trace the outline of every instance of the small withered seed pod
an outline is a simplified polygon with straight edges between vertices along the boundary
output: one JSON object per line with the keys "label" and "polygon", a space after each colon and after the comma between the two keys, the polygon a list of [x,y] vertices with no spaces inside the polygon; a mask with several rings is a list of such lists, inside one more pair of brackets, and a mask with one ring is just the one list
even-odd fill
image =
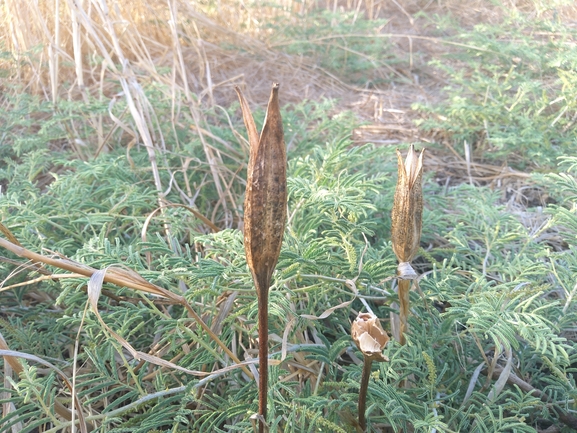
{"label": "small withered seed pod", "polygon": [[376,361],[381,362],[389,360],[382,352],[389,341],[389,336],[382,327],[378,318],[374,315],[370,313],[360,313],[352,324],[351,331],[351,335],[353,340],[359,349],[363,354],[366,360]]}
{"label": "small withered seed pod", "polygon": [[423,158],[424,150],[418,155],[411,144],[407,157],[404,162],[400,152],[397,148],[398,166],[398,179],[393,203],[391,235],[393,250],[399,261],[398,274],[399,279],[414,279],[418,276],[410,264],[418,251],[421,237],[423,204],[422,185]]}
{"label": "small withered seed pod", "polygon": [[373,313],[360,313],[352,324],[351,331],[351,337],[363,355],[364,361],[362,374],[359,391],[358,405],[359,425],[361,431],[366,431],[366,400],[367,396],[372,364],[373,361],[381,362],[390,361],[382,352],[389,341],[389,337],[382,327],[378,318]]}

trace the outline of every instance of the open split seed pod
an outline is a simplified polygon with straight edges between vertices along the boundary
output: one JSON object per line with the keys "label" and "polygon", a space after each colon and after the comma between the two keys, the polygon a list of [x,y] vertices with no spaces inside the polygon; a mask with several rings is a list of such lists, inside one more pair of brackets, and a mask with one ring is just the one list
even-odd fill
{"label": "open split seed pod", "polygon": [[351,331],[351,335],[354,342],[367,360],[381,362],[389,360],[382,352],[389,341],[389,336],[382,327],[378,318],[374,315],[370,313],[360,313],[352,324]]}
{"label": "open split seed pod", "polygon": [[411,145],[405,162],[399,150],[397,150],[398,162],[398,179],[393,203],[391,235],[393,250],[399,261],[398,274],[399,279],[415,279],[417,275],[410,263],[416,255],[418,251],[421,237],[423,204],[422,183],[423,160],[424,150],[418,155],[413,145]]}

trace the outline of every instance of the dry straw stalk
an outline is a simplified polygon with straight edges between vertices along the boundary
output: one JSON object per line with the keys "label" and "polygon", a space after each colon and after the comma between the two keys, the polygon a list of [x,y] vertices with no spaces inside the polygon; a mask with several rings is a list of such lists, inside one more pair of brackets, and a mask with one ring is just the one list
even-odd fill
{"label": "dry straw stalk", "polygon": [[[57,258],[49,257],[38,254],[23,247],[20,244],[6,227],[0,222],[0,231],[16,243],[11,242],[0,237],[0,247],[9,250],[20,257],[25,258],[36,264],[43,264],[66,270],[72,273],[88,277],[92,280],[96,274],[101,277],[103,282],[111,283],[121,287],[127,287],[139,291],[156,295],[173,301],[184,306],[189,314],[200,326],[222,349],[232,360],[244,370],[247,375],[252,376],[249,369],[238,358],[218,337],[192,308],[185,298],[161,287],[149,282],[136,272],[129,269],[110,267],[106,270],[99,270],[74,261],[65,257]],[[164,366],[168,365],[165,361],[155,357],[150,358],[147,354],[140,353],[137,357],[143,357],[152,362]],[[182,369],[174,364],[171,368]]]}
{"label": "dry straw stalk", "polygon": [[259,432],[264,433],[267,405],[268,363],[268,295],[272,274],[277,263],[280,252],[287,215],[286,158],[283,129],[278,97],[279,84],[273,84],[263,129],[259,138],[250,109],[240,89],[236,88],[239,98],[244,120],[248,133],[250,152],[247,176],[247,184],[244,208],[244,243],[247,262],[253,278],[258,297],[259,347]]}

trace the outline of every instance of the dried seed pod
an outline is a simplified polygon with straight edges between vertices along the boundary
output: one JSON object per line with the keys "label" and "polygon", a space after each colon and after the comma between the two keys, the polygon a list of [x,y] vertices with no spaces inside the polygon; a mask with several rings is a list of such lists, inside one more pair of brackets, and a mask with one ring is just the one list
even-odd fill
{"label": "dried seed pod", "polygon": [[401,154],[397,148],[398,166],[398,180],[393,203],[391,232],[393,250],[399,261],[397,274],[399,279],[398,289],[399,301],[399,312],[400,328],[394,332],[401,344],[405,343],[405,334],[408,330],[410,280],[416,279],[417,275],[410,263],[418,252],[420,241],[422,226],[423,199],[422,194],[422,174],[424,149],[418,156],[411,144],[407,157],[404,162]]}
{"label": "dried seed pod", "polygon": [[248,132],[250,152],[247,174],[247,185],[244,206],[244,244],[247,263],[252,274],[258,297],[259,353],[259,433],[264,433],[267,428],[265,423],[267,408],[268,370],[268,293],[273,272],[279,257],[287,217],[286,154],[278,96],[279,84],[273,84],[262,132],[259,138],[250,109],[240,89],[235,88],[238,94],[245,124]]}
{"label": "dried seed pod", "polygon": [[393,203],[391,235],[393,250],[399,261],[398,276],[402,279],[415,279],[417,276],[410,263],[417,253],[419,248],[422,226],[423,199],[422,194],[422,174],[424,149],[418,156],[412,144],[404,164],[401,153],[397,149],[398,163],[398,180]]}
{"label": "dried seed pod", "polygon": [[363,354],[364,358],[364,362],[359,392],[358,404],[359,422],[360,431],[366,431],[366,400],[372,364],[373,361],[381,362],[389,360],[382,352],[390,339],[382,327],[378,318],[373,313],[359,313],[352,325],[351,330],[352,339]]}
{"label": "dried seed pod", "polygon": [[382,352],[389,341],[388,335],[382,327],[378,318],[374,315],[370,313],[360,313],[352,324],[351,331],[351,335],[353,340],[366,359],[380,362],[389,360]]}
{"label": "dried seed pod", "polygon": [[247,178],[247,185],[244,206],[244,243],[247,262],[253,276],[259,297],[264,287],[268,292],[268,287],[279,256],[285,227],[287,210],[286,167],[286,152],[278,96],[279,85],[275,83],[272,88],[263,129],[259,138],[250,109],[241,91],[236,88],[240,100],[244,121],[248,131],[250,150]]}

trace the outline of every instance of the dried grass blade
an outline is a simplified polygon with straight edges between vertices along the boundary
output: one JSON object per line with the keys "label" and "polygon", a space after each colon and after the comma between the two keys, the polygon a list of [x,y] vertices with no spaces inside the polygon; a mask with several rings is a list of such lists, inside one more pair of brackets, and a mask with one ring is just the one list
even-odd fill
{"label": "dried grass blade", "polygon": [[216,335],[220,335],[222,331],[223,323],[230,313],[235,304],[234,304],[237,297],[239,293],[238,291],[234,291],[228,295],[226,301],[221,305],[220,310],[217,316],[211,325],[211,329]]}
{"label": "dried grass blade", "polygon": [[10,242],[20,247],[22,247],[22,245],[12,233],[5,225],[0,222],[0,232],[2,232]]}
{"label": "dried grass blade", "polygon": [[[202,319],[192,308],[183,297],[169,291],[153,284],[147,281],[134,271],[116,268],[110,268],[107,275],[104,276],[104,281],[112,283],[122,287],[126,287],[164,297],[175,301],[184,306],[188,312],[203,329],[225,352],[236,364],[242,364],[238,358],[211,330]],[[80,264],[68,259],[56,259],[38,254],[0,238],[0,246],[5,248],[19,256],[27,258],[37,263],[44,263],[62,269],[80,274],[87,277],[91,277],[97,270],[93,268]],[[249,377],[253,377],[252,373],[244,366],[242,366],[243,370]]]}
{"label": "dried grass blade", "polygon": [[[54,365],[47,361],[34,355],[12,350],[0,349],[0,355],[6,358],[21,358],[36,362],[41,364],[56,372],[61,378],[72,394],[78,415],[80,427],[82,433],[87,433],[88,431],[84,415],[79,401],[77,395],[73,393],[73,387],[66,375]],[[70,413],[68,409],[64,408],[68,413],[64,416],[70,421]],[[22,370],[21,365],[19,370]]]}
{"label": "dried grass blade", "polygon": [[158,357],[134,349],[129,342],[110,328],[103,320],[98,311],[98,300],[100,296],[105,278],[108,268],[96,271],[91,277],[88,283],[88,299],[93,310],[104,329],[127,350],[128,350],[135,359],[146,361],[159,366],[173,369],[196,376],[208,376],[210,372],[190,370]]}
{"label": "dried grass blade", "polygon": [[[9,364],[12,369],[16,374],[20,374],[23,370],[22,365],[18,362],[17,358],[15,358],[8,356],[4,356],[4,360]],[[3,350],[10,350],[10,349],[3,337],[3,336],[0,332],[0,349]]]}
{"label": "dried grass blade", "polygon": [[469,383],[465,396],[461,405],[461,407],[465,407],[464,406],[467,402],[471,396],[473,392],[479,376],[485,365],[484,361],[477,366],[477,367],[473,373],[469,382]]}
{"label": "dried grass blade", "polygon": [[[22,371],[22,367],[17,358],[9,356],[4,356],[4,388],[7,390],[11,388],[11,384],[8,378],[12,378],[12,372],[14,372],[18,375]],[[9,391],[0,392],[0,397],[7,402],[3,404],[3,419],[9,415],[9,413],[16,410],[14,403],[9,401],[10,397]],[[17,422],[11,426],[12,433],[20,432],[23,428],[22,422]],[[0,334],[0,349],[5,350],[10,350],[1,333]],[[65,407],[63,413],[68,413],[68,409]],[[0,429],[4,426],[0,423]]]}
{"label": "dried grass blade", "polygon": [[504,388],[510,375],[512,369],[513,363],[513,357],[511,349],[506,349],[507,359],[506,365],[505,365],[493,387],[486,398],[492,403],[496,400],[499,395]]}
{"label": "dried grass blade", "polygon": [[317,316],[305,314],[301,314],[300,316],[307,319],[312,320],[320,320],[324,319],[328,317],[338,309],[341,309],[346,307],[350,305],[354,300],[353,298],[353,300],[344,302],[328,309],[324,311],[321,315]]}
{"label": "dried grass blade", "polygon": [[237,92],[239,99],[241,110],[243,115],[243,119],[247,130],[248,135],[248,139],[250,147],[251,155],[252,157],[253,147],[253,143],[258,145],[259,139],[258,133],[256,127],[251,111],[246,100],[244,96],[238,87],[235,87],[235,91]]}
{"label": "dried grass blade", "polygon": [[58,97],[59,72],[60,30],[60,14],[58,13],[60,8],[60,0],[54,0],[54,8],[55,12],[54,17],[54,42],[49,45],[49,66],[52,98],[52,102],[56,104]]}
{"label": "dried grass blade", "polygon": [[[6,425],[1,422],[8,417],[11,412],[15,412],[17,409],[15,403],[9,400],[11,395],[8,390],[12,388],[12,385],[9,379],[12,379],[12,375],[13,371],[9,364],[5,362],[4,367],[4,387],[5,391],[0,392],[0,398],[5,401],[2,406],[2,420],[0,420],[0,431],[5,431],[1,429]],[[23,430],[24,427],[22,421],[18,421],[10,426],[10,431],[13,433],[17,433]]]}
{"label": "dried grass blade", "polygon": [[80,88],[83,88],[85,84],[84,81],[83,67],[82,50],[82,38],[80,22],[77,14],[75,8],[70,8],[70,17],[72,24],[72,36],[74,59],[75,69],[76,73],[77,83]]}

